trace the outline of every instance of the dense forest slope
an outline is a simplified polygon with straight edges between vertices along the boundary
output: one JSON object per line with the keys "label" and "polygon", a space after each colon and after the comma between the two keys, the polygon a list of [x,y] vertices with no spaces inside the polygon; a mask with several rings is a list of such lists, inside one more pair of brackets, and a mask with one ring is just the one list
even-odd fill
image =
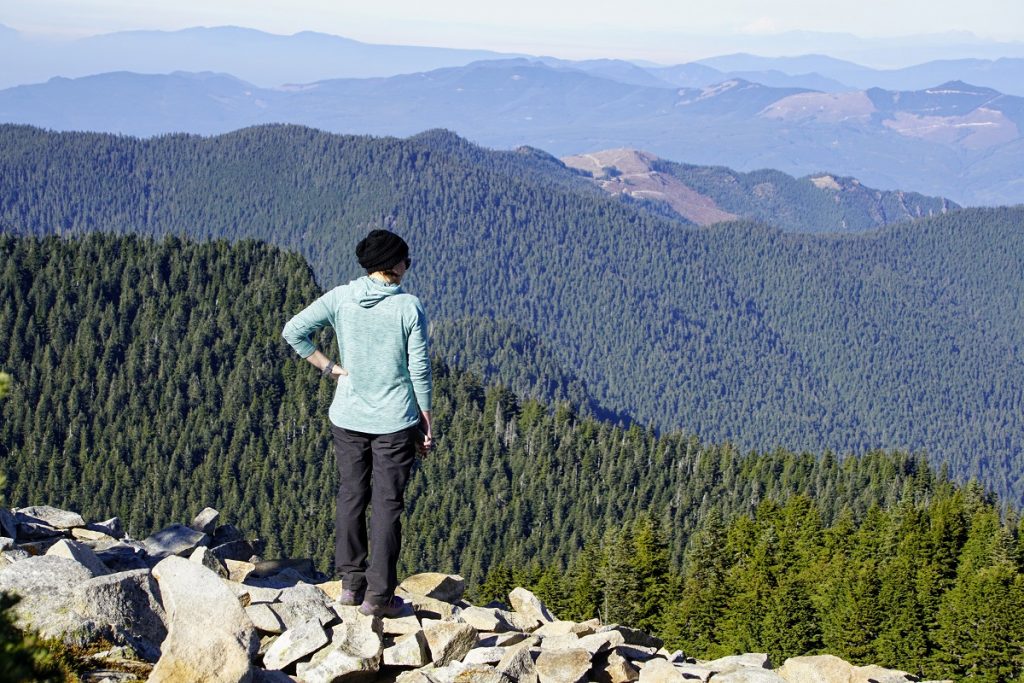
{"label": "dense forest slope", "polygon": [[[999,503],[975,484],[958,488],[916,455],[877,452],[843,460],[777,450],[745,455],[729,444],[705,445],[692,436],[619,428],[575,413],[567,403],[548,407],[437,363],[436,420],[440,446],[418,466],[410,483],[402,574],[425,569],[462,572],[480,599],[500,596],[514,582],[528,582],[564,618],[597,616],[654,630],[691,655],[712,656],[753,648],[777,658],[823,650],[860,662],[874,661],[928,676],[971,675],[994,681],[1010,680],[1022,670],[1014,648],[1024,639],[1024,578],[1016,514],[999,518]],[[329,568],[335,480],[326,416],[331,386],[294,355],[279,335],[282,313],[315,294],[317,286],[302,259],[254,241],[196,243],[99,234],[76,239],[0,237],[0,362],[15,375],[14,391],[0,406],[0,469],[8,478],[2,495],[9,504],[46,503],[80,510],[90,519],[123,514],[130,532],[139,537],[208,504],[229,512],[234,523],[267,539],[267,555],[312,556],[320,568]]]}
{"label": "dense forest slope", "polygon": [[[309,259],[323,288],[358,275],[353,245],[371,227],[387,225],[410,239],[415,263],[409,281],[438,325],[480,318],[514,326],[543,343],[564,375],[576,379],[603,408],[665,430],[682,429],[714,442],[729,440],[744,449],[770,447],[863,452],[877,447],[923,449],[960,477],[975,476],[1018,501],[1024,494],[1022,454],[1024,301],[1024,208],[964,210],[855,236],[790,235],[773,228],[738,222],[697,229],[607,196],[589,182],[538,151],[488,152],[440,131],[405,140],[347,137],[288,127],[256,128],[214,138],[175,136],[146,140],[90,134],[52,134],[29,128],[3,127],[0,131],[0,220],[6,232],[76,235],[96,230],[199,237],[259,238],[297,250]],[[500,354],[464,323],[470,343],[445,334],[441,355],[450,358],[472,347],[486,371]],[[541,387],[536,368],[524,363],[496,374],[513,386]]]}

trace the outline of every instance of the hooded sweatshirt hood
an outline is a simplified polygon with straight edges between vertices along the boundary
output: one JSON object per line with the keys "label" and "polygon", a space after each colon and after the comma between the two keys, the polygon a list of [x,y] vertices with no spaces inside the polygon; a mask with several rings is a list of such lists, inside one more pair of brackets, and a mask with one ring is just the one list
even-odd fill
{"label": "hooded sweatshirt hood", "polygon": [[368,276],[364,276],[354,281],[361,289],[357,290],[355,298],[359,305],[364,308],[372,308],[384,299],[405,292],[399,284],[386,284]]}

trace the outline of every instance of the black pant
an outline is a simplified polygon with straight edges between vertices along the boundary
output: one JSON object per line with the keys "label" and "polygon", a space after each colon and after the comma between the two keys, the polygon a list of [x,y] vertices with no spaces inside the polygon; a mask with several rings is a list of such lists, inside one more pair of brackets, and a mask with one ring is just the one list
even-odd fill
{"label": "black pant", "polygon": [[[357,592],[366,591],[366,600],[375,604],[383,604],[389,600],[397,586],[397,561],[401,544],[401,517],[404,507],[404,492],[416,455],[416,427],[389,434],[377,435],[347,430],[331,424],[339,482],[336,504],[335,529],[335,571],[341,575],[343,587]],[[368,503],[372,506],[370,525],[370,541],[373,551],[368,564],[366,513]]]}

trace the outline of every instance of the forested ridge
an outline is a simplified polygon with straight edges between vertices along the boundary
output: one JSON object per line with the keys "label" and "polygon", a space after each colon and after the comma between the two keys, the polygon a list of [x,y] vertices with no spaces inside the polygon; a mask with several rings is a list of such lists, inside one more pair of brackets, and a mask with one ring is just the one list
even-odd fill
{"label": "forested ridge", "polygon": [[[178,135],[147,140],[81,133],[56,134],[25,127],[0,126],[0,219],[5,233],[81,235],[95,230],[202,238],[262,239],[305,255],[324,289],[359,274],[351,250],[370,227],[390,226],[412,244],[414,264],[408,283],[423,299],[438,329],[439,357],[459,360],[538,398],[591,396],[599,414],[624,416],[667,433],[681,430],[715,443],[730,442],[743,450],[773,448],[862,453],[877,448],[905,448],[945,463],[959,480],[975,476],[1015,502],[1024,498],[1024,423],[1023,208],[964,210],[855,236],[789,234],[769,227],[740,222],[698,230],[609,197],[541,151],[489,152],[437,130],[405,140],[340,136],[285,125],[256,128],[212,138]],[[529,344],[495,344],[494,329],[509,329]],[[535,358],[540,344],[551,357],[548,367],[513,361]]]}
{"label": "forested ridge", "polygon": [[[775,450],[750,453],[678,432],[659,434],[635,425],[626,429],[577,413],[571,403],[545,404],[441,363],[435,363],[437,450],[419,463],[409,487],[401,572],[428,570],[462,572],[478,600],[498,596],[515,582],[531,585],[561,616],[580,619],[595,615],[650,629],[695,656],[712,656],[739,651],[769,651],[775,658],[824,650],[862,663],[875,662],[930,676],[968,675],[991,681],[1010,681],[1024,670],[1024,561],[1018,516],[977,484],[960,487],[916,454],[876,451],[859,458]],[[258,242],[197,242],[97,234],[76,239],[1,237],[0,365],[15,377],[10,397],[0,404],[0,445],[8,505],[51,504],[79,510],[91,518],[122,514],[131,533],[141,535],[214,504],[240,527],[267,539],[267,555],[311,556],[326,570],[330,563],[335,476],[325,416],[331,389],[279,337],[283,320],[319,290],[303,259]],[[318,341],[327,350],[333,340],[325,332]]]}

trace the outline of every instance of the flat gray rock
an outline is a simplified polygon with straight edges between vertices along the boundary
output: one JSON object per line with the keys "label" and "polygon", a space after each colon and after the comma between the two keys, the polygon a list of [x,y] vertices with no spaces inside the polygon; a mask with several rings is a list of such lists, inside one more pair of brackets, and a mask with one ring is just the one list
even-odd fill
{"label": "flat gray rock", "polygon": [[400,583],[397,592],[424,596],[450,603],[454,603],[462,599],[465,589],[465,581],[462,576],[431,572],[411,575]]}
{"label": "flat gray rock", "polygon": [[46,555],[64,557],[75,560],[90,570],[94,576],[101,576],[110,573],[106,566],[91,549],[80,543],[66,539],[62,539],[53,545],[46,551]]}
{"label": "flat gray rock", "polygon": [[591,655],[584,649],[567,649],[563,650],[542,651],[535,661],[535,667],[540,683],[581,683],[586,680],[592,666]]}
{"label": "flat gray rock", "polygon": [[278,598],[278,602],[271,606],[289,629],[311,619],[316,619],[325,626],[337,621],[338,616],[329,599],[323,592],[314,585],[306,584],[299,584],[294,586],[281,589]]}
{"label": "flat gray rock", "polygon": [[210,540],[207,535],[180,524],[174,524],[155,533],[142,542],[149,555],[158,558],[174,555],[188,555],[198,546],[207,544]]}
{"label": "flat gray rock", "polygon": [[19,508],[15,510],[15,519],[19,524],[23,523],[40,522],[57,529],[69,529],[73,527],[83,527],[87,524],[80,514],[49,506],[30,506],[32,507]]}
{"label": "flat gray rock", "polygon": [[323,627],[317,619],[311,619],[287,630],[272,644],[263,657],[264,668],[275,670],[281,670],[293,663],[315,652],[328,644],[329,638]]}
{"label": "flat gray rock", "polygon": [[383,650],[383,664],[388,666],[411,667],[421,667],[431,662],[428,644],[422,630],[399,637],[392,646]]}
{"label": "flat gray rock", "polygon": [[442,622],[424,629],[432,660],[436,666],[442,667],[451,662],[460,660],[476,645],[477,635],[477,630],[466,623]]}
{"label": "flat gray rock", "polygon": [[168,635],[161,647],[162,654],[149,678],[148,683],[192,683],[199,680],[208,683],[240,683],[250,681],[252,676],[250,658],[258,651],[259,643],[254,627],[233,592],[213,572],[182,557],[170,556],[160,562],[153,570],[167,614]]}
{"label": "flat gray rock", "polygon": [[150,567],[146,560],[145,548],[140,544],[134,542],[130,543],[121,542],[96,551],[97,556],[112,572],[119,572]]}
{"label": "flat gray rock", "polygon": [[120,518],[116,516],[101,522],[87,524],[85,528],[94,531],[100,532],[116,539],[124,539],[125,533]]}
{"label": "flat gray rock", "polygon": [[[23,598],[13,609],[20,626],[33,628],[46,638],[64,638],[68,634],[76,631],[81,621],[68,607],[69,593],[77,586],[95,577],[88,568],[73,559],[56,556],[34,556],[0,568],[0,591],[14,592]],[[87,633],[73,644],[87,645]]]}

